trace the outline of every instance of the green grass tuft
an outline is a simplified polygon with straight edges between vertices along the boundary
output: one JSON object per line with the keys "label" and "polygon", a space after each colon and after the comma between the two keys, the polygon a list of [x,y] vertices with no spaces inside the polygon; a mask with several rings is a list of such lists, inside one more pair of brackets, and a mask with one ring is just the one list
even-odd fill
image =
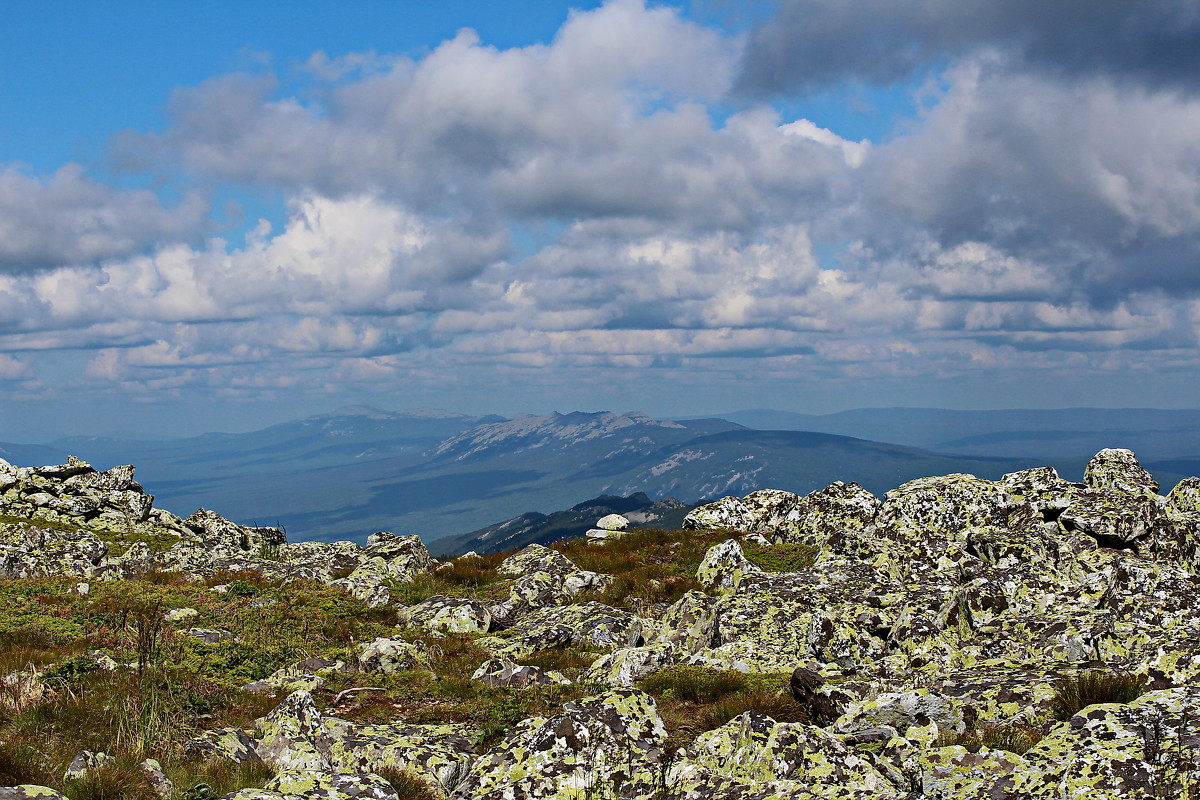
{"label": "green grass tuft", "polygon": [[1055,719],[1066,721],[1088,706],[1100,703],[1130,703],[1147,691],[1145,677],[1140,675],[1095,670],[1077,675],[1061,678],[1055,684],[1055,694],[1051,701],[1050,710]]}
{"label": "green grass tuft", "polygon": [[650,676],[641,682],[642,689],[654,695],[664,696],[690,703],[709,704],[744,690],[747,684],[746,674],[735,670],[723,670],[702,666],[677,666],[664,669]]}
{"label": "green grass tuft", "polygon": [[817,548],[802,544],[787,544],[763,545],[748,541],[743,541],[742,546],[746,559],[767,572],[783,573],[800,571],[812,566],[819,551]]}

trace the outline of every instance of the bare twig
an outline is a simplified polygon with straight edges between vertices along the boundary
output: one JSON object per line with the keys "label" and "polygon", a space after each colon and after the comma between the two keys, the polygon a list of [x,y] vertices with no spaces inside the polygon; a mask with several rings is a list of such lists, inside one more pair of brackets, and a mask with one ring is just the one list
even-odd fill
{"label": "bare twig", "polygon": [[364,691],[385,691],[385,687],[377,687],[365,686],[363,687],[354,687],[343,690],[336,695],[331,705],[335,706],[339,704],[346,695],[357,692]]}

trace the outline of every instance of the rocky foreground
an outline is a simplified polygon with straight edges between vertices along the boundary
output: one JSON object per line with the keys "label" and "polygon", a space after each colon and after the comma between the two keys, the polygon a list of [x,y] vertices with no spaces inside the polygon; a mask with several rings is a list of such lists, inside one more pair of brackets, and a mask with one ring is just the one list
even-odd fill
{"label": "rocky foreground", "polygon": [[[279,529],[239,526],[203,509],[185,520],[154,507],[127,466],[99,473],[80,460],[53,467],[19,468],[0,462],[0,576],[24,580],[69,575],[84,594],[91,584],[179,572],[198,582],[218,575],[254,573],[284,582],[332,585],[373,608],[395,609],[400,626],[339,658],[312,658],[280,666],[242,689],[281,699],[250,726],[208,729],[188,742],[189,758],[265,764],[272,776],[226,798],[401,798],[396,772],[412,776],[423,796],[464,798],[729,798],[940,798],[1154,798],[1195,796],[1200,787],[1200,621],[1200,478],[1185,479],[1165,496],[1129,450],[1104,450],[1090,460],[1083,484],[1064,481],[1050,468],[1025,470],[992,482],[961,474],[913,480],[879,498],[853,484],[838,483],[804,497],[774,489],[722,500],[691,512],[680,539],[718,535],[694,574],[696,587],[669,604],[646,602],[629,611],[596,601],[615,576],[580,568],[559,550],[533,545],[496,563],[498,596],[439,596],[401,604],[405,584],[472,561],[471,554],[440,565],[416,538],[376,533],[364,548],[352,543],[288,543]],[[524,692],[569,684],[581,691],[550,714],[523,719],[486,746],[471,723],[351,722],[314,700],[329,681],[350,680],[356,692],[387,676],[416,674],[449,637],[465,638],[484,655],[470,681]],[[669,734],[651,685],[662,675],[789,674],[793,722],[749,710],[680,744]],[[1133,684],[1132,695],[1062,713],[1065,689],[1085,678],[1101,686]],[[36,704],[48,689],[43,666],[7,675],[9,703]],[[558,649],[590,654],[574,678],[522,662]],[[746,556],[752,550],[810,550],[808,563],[791,571],[772,571]],[[166,623],[197,639],[229,637],[227,629],[187,627],[190,608],[167,611]],[[606,518],[591,537],[595,548],[620,547],[622,520]],[[167,797],[185,797],[151,760],[140,765]],[[53,788],[0,788],[0,798],[62,797]],[[83,751],[70,767],[79,774],[102,767],[106,755]],[[133,669],[93,652],[104,669]]]}

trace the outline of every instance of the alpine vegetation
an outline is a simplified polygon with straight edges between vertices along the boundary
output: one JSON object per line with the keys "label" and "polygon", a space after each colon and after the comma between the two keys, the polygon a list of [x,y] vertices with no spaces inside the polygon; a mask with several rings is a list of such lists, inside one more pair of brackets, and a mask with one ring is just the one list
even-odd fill
{"label": "alpine vegetation", "polygon": [[419,537],[379,532],[365,542],[289,542],[281,529],[239,525],[203,508],[185,520],[155,507],[127,466],[100,472],[79,459],[49,467],[0,466],[0,798],[157,798],[161,800],[278,800],[371,798],[705,800],[1052,800],[1196,797],[1200,786],[1200,478],[1185,478],[1166,495],[1129,450],[1108,449],[1090,459],[1082,484],[1064,480],[1049,466],[1023,470],[993,481],[962,473],[911,480],[879,497],[855,483],[838,482],[805,496],[775,489],[722,499],[689,512],[680,530],[636,529],[618,514],[606,515],[586,537],[504,553],[433,559]]}

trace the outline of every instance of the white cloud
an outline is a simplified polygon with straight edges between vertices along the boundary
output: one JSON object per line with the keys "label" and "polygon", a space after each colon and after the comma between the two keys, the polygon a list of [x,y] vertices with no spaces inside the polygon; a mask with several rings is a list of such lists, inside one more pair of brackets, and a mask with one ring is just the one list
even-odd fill
{"label": "white cloud", "polygon": [[153,194],[105,187],[71,166],[50,179],[0,174],[0,231],[12,229],[9,269],[0,268],[0,355],[0,378],[42,376],[54,353],[94,349],[75,387],[119,386],[125,391],[181,392],[199,387],[241,398],[283,392],[335,393],[417,385],[475,392],[474,384],[603,388],[614,372],[639,369],[690,392],[714,375],[743,388],[756,381],[910,379],[1059,366],[1100,371],[1195,358],[1200,259],[1200,101],[1185,93],[1112,80],[1021,72],[994,56],[966,57],[947,72],[921,120],[884,142],[851,141],[804,118],[786,121],[772,107],[747,105],[725,114],[742,42],[681,18],[677,10],[620,0],[571,17],[550,44],[497,50],[465,31],[418,60],[371,54],[308,62],[317,82],[303,100],[280,96],[272,79],[230,75],[177,94],[164,133],[123,137],[124,164],[160,170],[186,186],[225,181],[265,185],[287,197],[286,219],[278,231],[262,221],[242,243],[193,239],[206,220],[196,195],[167,211]]}
{"label": "white cloud", "polygon": [[189,193],[175,208],[165,208],[156,194],[147,190],[121,190],[92,180],[78,164],[67,164],[46,179],[30,176],[13,164],[0,169],[0,272],[27,272],[67,264],[86,264],[130,255],[170,241],[197,240],[204,229],[209,206],[198,193]]}

